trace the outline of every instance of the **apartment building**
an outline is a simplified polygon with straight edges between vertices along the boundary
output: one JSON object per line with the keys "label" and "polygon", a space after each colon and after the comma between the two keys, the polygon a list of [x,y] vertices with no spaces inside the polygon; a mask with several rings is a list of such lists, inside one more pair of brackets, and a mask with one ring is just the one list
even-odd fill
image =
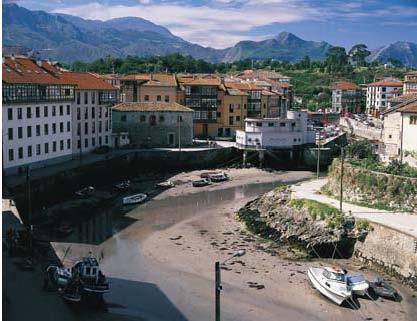
{"label": "apartment building", "polygon": [[[261,118],[267,116],[267,110],[265,104],[265,109],[262,109],[262,93],[263,89],[253,84],[248,82],[236,81],[225,81],[224,84],[226,88],[230,88],[242,91],[247,94],[247,117],[256,118]],[[265,99],[264,102],[266,104]]]}
{"label": "apartment building", "polygon": [[192,144],[193,138],[193,110],[174,102],[131,102],[119,104],[113,107],[112,111],[113,127],[114,134],[123,133],[127,133],[130,139],[130,143],[137,147],[169,147],[188,146]]}
{"label": "apartment building", "polygon": [[31,168],[41,167],[71,159],[72,155],[72,105],[75,95],[75,85],[66,79],[61,77],[61,72],[50,61],[36,61],[25,57],[3,56],[2,69],[3,81],[2,91],[3,141],[3,169],[6,174],[12,174],[24,171],[27,166]]}
{"label": "apartment building", "polygon": [[122,102],[164,102],[168,103],[177,101],[178,84],[175,75],[171,74],[135,74],[133,75],[128,75],[120,78],[122,97]]}
{"label": "apartment building", "polygon": [[395,96],[400,95],[404,84],[400,81],[394,80],[382,80],[368,84],[367,83],[366,102],[366,113],[378,117],[383,112],[387,109],[389,100]]}
{"label": "apartment building", "polygon": [[347,112],[352,113],[357,113],[361,111],[362,92],[361,88],[357,85],[351,82],[343,81],[339,81],[334,84],[332,92],[332,111],[335,113],[343,113]]}
{"label": "apartment building", "polygon": [[217,113],[222,101],[224,94],[224,87],[220,78],[214,75],[201,75],[195,74],[193,75],[182,75],[178,77],[181,90],[184,92],[183,97],[184,105],[194,110],[194,135],[199,138],[216,137],[218,133]]}
{"label": "apartment building", "polygon": [[73,103],[72,120],[72,148],[74,157],[92,151],[98,147],[111,144],[111,130],[112,126],[111,117],[111,107],[119,101],[118,89],[94,74],[81,72],[62,72],[62,77],[75,86],[75,98]]}
{"label": "apartment building", "polygon": [[417,71],[413,71],[411,72],[410,72],[405,75],[403,89],[403,95],[414,94],[416,94],[417,92]]}
{"label": "apartment building", "polygon": [[248,149],[256,149],[260,148],[275,149],[290,149],[296,146],[315,142],[315,133],[312,128],[309,128],[307,124],[307,111],[288,111],[286,119],[274,118],[265,118],[261,119],[255,118],[247,118],[245,121],[245,130],[237,130],[236,135],[236,143],[239,148]]}
{"label": "apartment building", "polygon": [[234,137],[236,133],[236,130],[244,128],[244,121],[247,116],[247,94],[246,92],[231,88],[226,88],[225,94],[222,101],[220,108],[217,114],[218,133],[217,134],[218,137]]}

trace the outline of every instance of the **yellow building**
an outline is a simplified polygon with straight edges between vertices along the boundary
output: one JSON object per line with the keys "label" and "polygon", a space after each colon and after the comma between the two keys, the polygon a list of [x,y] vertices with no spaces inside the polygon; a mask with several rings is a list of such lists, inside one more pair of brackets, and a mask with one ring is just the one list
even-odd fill
{"label": "yellow building", "polygon": [[218,137],[234,137],[237,130],[244,128],[244,121],[247,115],[247,93],[243,91],[236,89],[230,88],[226,88],[225,94],[223,97],[221,105],[218,111],[217,123],[218,127]]}

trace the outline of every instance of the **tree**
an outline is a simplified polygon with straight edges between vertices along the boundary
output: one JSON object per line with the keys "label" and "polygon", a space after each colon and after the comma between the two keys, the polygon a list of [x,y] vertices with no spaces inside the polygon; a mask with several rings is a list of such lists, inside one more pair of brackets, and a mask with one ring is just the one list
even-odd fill
{"label": "tree", "polygon": [[341,71],[343,68],[347,63],[347,56],[345,48],[341,47],[332,47],[327,51],[325,63],[329,72]]}
{"label": "tree", "polygon": [[372,159],[373,157],[373,147],[371,143],[367,140],[358,140],[360,141],[355,141],[347,146],[346,150],[347,154],[347,156],[351,158],[362,159]]}
{"label": "tree", "polygon": [[364,66],[366,65],[365,58],[369,56],[371,52],[368,50],[366,45],[364,44],[357,44],[352,47],[349,52],[349,57],[350,55],[355,62],[356,62],[357,66]]}

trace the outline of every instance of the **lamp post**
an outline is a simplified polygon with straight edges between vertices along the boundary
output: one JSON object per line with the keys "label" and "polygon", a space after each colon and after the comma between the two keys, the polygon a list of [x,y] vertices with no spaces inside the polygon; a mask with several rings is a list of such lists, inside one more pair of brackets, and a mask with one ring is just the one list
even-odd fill
{"label": "lamp post", "polygon": [[235,257],[239,257],[245,255],[246,251],[244,249],[240,250],[239,250],[231,256],[222,262],[216,261],[215,264],[215,321],[220,321],[220,294],[222,289],[221,280],[221,274],[220,265],[225,263]]}

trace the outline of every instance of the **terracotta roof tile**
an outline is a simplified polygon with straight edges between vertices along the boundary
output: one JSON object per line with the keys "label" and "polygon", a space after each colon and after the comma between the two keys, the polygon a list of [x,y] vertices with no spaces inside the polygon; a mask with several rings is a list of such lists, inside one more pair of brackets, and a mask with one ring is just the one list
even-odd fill
{"label": "terracotta roof tile", "polygon": [[339,81],[334,84],[334,89],[345,90],[359,90],[360,88],[359,86],[354,83],[345,81]]}
{"label": "terracotta roof tile", "polygon": [[398,109],[399,112],[408,113],[417,113],[417,102],[413,102],[415,103],[411,103],[405,106]]}
{"label": "terracotta roof tile", "polygon": [[126,103],[121,103],[113,107],[114,110],[124,112],[131,112],[150,111],[161,112],[165,111],[172,112],[193,112],[193,110],[189,108],[174,102],[168,102],[170,103],[162,102],[128,102]]}
{"label": "terracotta roof tile", "polygon": [[225,87],[227,88],[231,88],[241,90],[243,91],[262,90],[262,88],[257,86],[254,84],[246,82],[232,82],[228,81],[230,82],[225,82]]}
{"label": "terracotta roof tile", "polygon": [[221,84],[221,79],[216,77],[217,78],[210,78],[194,77],[196,78],[188,77],[180,77],[178,81],[184,85],[193,86],[220,86]]}
{"label": "terracotta roof tile", "polygon": [[367,86],[377,86],[394,87],[402,87],[403,85],[403,83],[399,81],[395,81],[381,80],[383,81],[379,81],[367,84]]}
{"label": "terracotta roof tile", "polygon": [[61,77],[70,83],[75,85],[76,89],[87,90],[117,90],[117,88],[113,86],[100,77],[97,76],[91,73],[85,72],[63,72]]}

